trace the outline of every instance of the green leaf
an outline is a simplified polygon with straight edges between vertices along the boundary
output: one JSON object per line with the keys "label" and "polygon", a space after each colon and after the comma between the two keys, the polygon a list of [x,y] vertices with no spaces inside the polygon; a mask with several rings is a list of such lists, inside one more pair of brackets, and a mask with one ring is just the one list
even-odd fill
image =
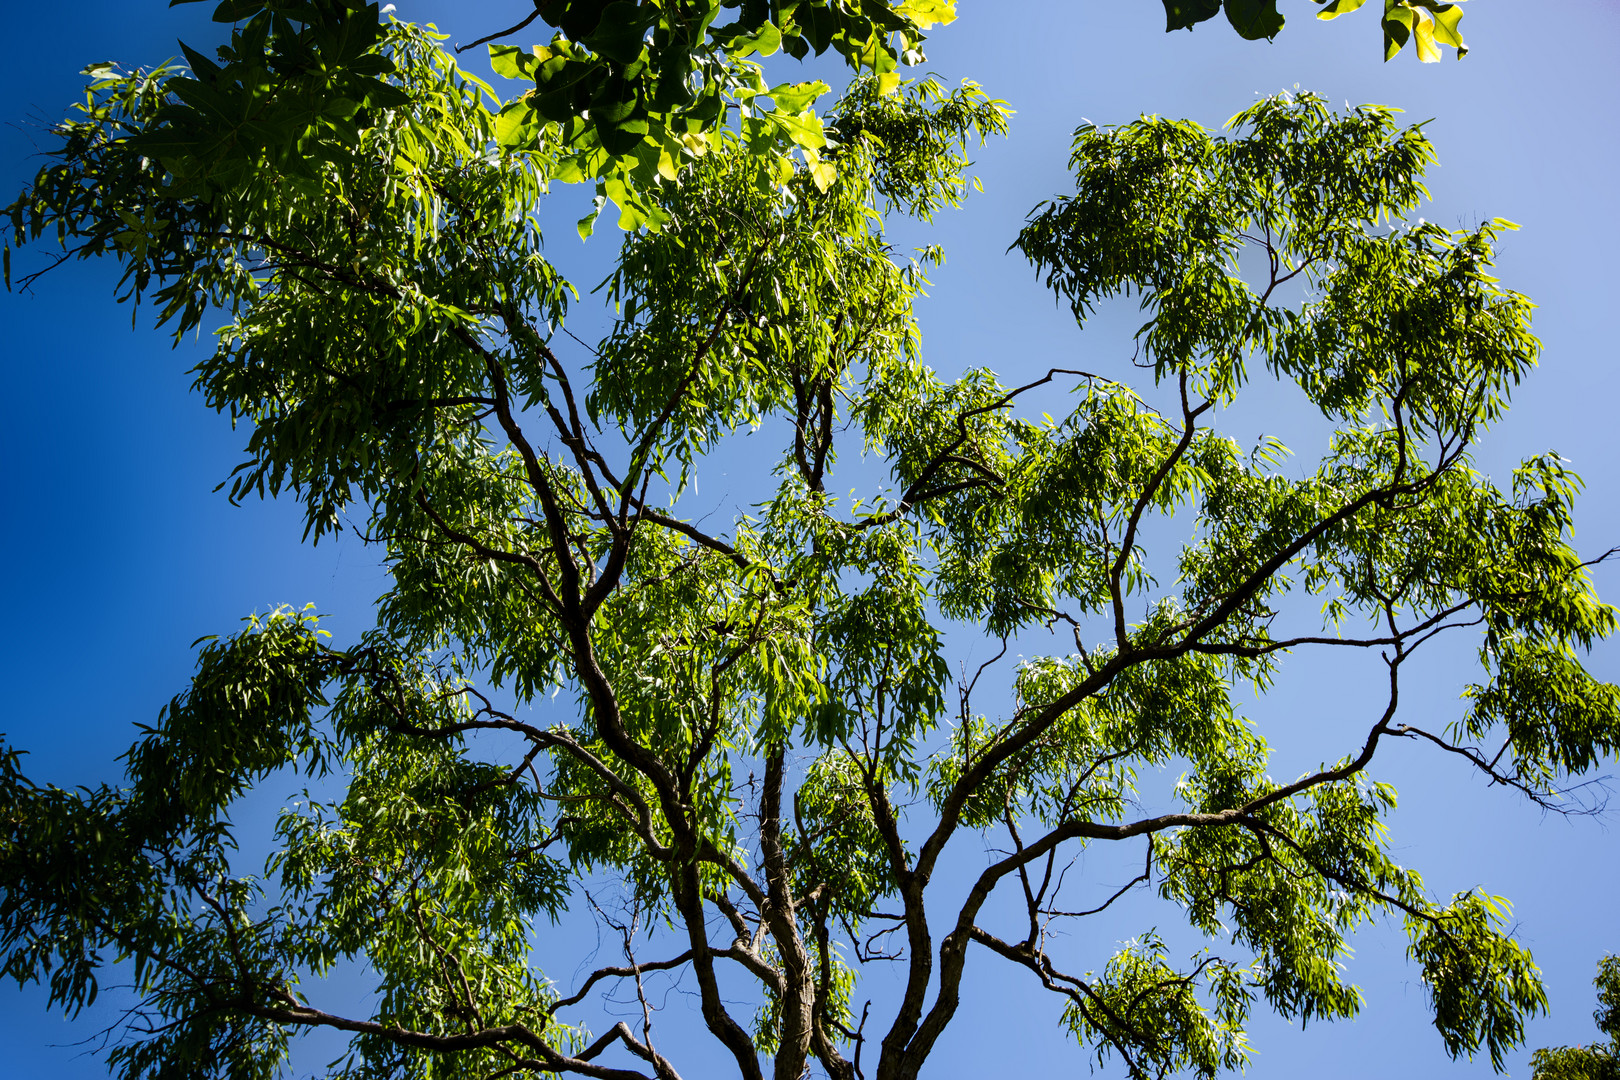
{"label": "green leaf", "polygon": [[596,222],[606,202],[605,195],[599,194],[595,197],[593,209],[584,217],[577,222],[576,229],[582,241],[588,239],[593,233]]}
{"label": "green leaf", "polygon": [[781,32],[772,22],[766,21],[755,31],[733,38],[728,44],[728,48],[736,58],[743,58],[756,53],[761,56],[771,56],[780,49],[782,42]]}
{"label": "green leaf", "polygon": [[639,5],[631,0],[616,0],[604,9],[600,21],[592,33],[582,39],[582,44],[620,64],[630,64],[642,54],[645,43],[646,23]]}
{"label": "green leaf", "polygon": [[559,158],[552,169],[551,177],[554,181],[567,184],[579,183],[586,179],[588,174],[582,164],[578,155],[571,154]]}
{"label": "green leaf", "polygon": [[525,96],[508,102],[496,117],[494,131],[497,144],[508,149],[523,149],[532,146],[537,139],[542,126],[542,120],[532,107],[529,98]]}
{"label": "green leaf", "polygon": [[1439,45],[1449,45],[1456,49],[1459,60],[1466,55],[1468,48],[1460,34],[1459,23],[1464,11],[1456,3],[1437,0],[1399,0],[1399,6],[1411,12],[1413,19],[1408,23],[1415,41],[1415,49],[1421,62],[1438,62],[1443,56]]}
{"label": "green leaf", "polygon": [[491,66],[495,74],[507,79],[524,80],[531,79],[539,61],[532,51],[513,46],[491,45],[489,50]]}
{"label": "green leaf", "polygon": [[796,114],[805,111],[816,99],[830,91],[828,84],[819,80],[789,84],[785,83],[773,88],[767,92],[776,104],[777,109],[783,112]]}
{"label": "green leaf", "polygon": [[1167,26],[1167,33],[1182,28],[1190,29],[1195,25],[1212,18],[1221,11],[1221,0],[1164,0]]}
{"label": "green leaf", "polygon": [[658,148],[657,164],[656,168],[659,175],[665,180],[672,182],[679,178],[679,165],[677,159],[666,145]]}
{"label": "green leaf", "polygon": [[1427,63],[1439,62],[1443,57],[1435,38],[1432,20],[1426,12],[1416,12],[1417,17],[1414,32],[1414,48],[1420,62]]}
{"label": "green leaf", "polygon": [[1410,38],[1417,24],[1417,17],[1412,9],[1394,0],[1390,0],[1382,25],[1385,37],[1385,62],[1393,59]]}
{"label": "green leaf", "polygon": [[267,5],[265,0],[223,0],[217,6],[212,17],[215,23],[234,23],[246,21],[263,11]]}
{"label": "green leaf", "polygon": [[1315,0],[1320,4],[1325,4],[1322,10],[1318,12],[1317,18],[1323,20],[1331,20],[1348,13],[1355,11],[1365,4],[1368,0]]}
{"label": "green leaf", "polygon": [[894,8],[899,14],[912,22],[920,29],[928,29],[936,25],[947,25],[955,21],[957,17],[954,0],[903,0]]}
{"label": "green leaf", "polygon": [[806,148],[805,155],[809,174],[818,191],[825,192],[837,181],[837,168],[833,162],[822,159],[817,151]]}
{"label": "green leaf", "polygon": [[1431,9],[1434,23],[1434,35],[1437,41],[1455,48],[1460,58],[1467,53],[1467,47],[1460,33],[1459,24],[1464,12],[1456,3],[1438,4]]}
{"label": "green leaf", "polygon": [[1284,27],[1284,17],[1277,11],[1276,0],[1225,0],[1224,6],[1228,20],[1241,36],[1248,40],[1271,39]]}
{"label": "green leaf", "polygon": [[820,149],[828,144],[821,119],[812,114],[797,116],[778,111],[767,114],[772,123],[794,144],[802,147]]}

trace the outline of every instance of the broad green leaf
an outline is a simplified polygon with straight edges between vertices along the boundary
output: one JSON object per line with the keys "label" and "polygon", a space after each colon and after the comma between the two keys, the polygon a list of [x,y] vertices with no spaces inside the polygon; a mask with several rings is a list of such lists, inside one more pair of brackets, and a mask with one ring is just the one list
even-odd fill
{"label": "broad green leaf", "polygon": [[1221,0],[1164,0],[1167,32],[1185,28],[1190,29],[1195,25],[1212,18],[1221,12]]}
{"label": "broad green leaf", "polygon": [[1355,11],[1365,4],[1368,0],[1316,0],[1317,3],[1325,5],[1316,17],[1322,20],[1331,20],[1341,15]]}
{"label": "broad green leaf", "polygon": [[582,165],[579,155],[575,154],[559,157],[552,171],[551,178],[557,182],[567,184],[581,183],[591,175]]}
{"label": "broad green leaf", "polygon": [[837,179],[837,171],[835,163],[823,159],[819,151],[813,148],[803,148],[803,154],[807,171],[818,191],[825,193]]}
{"label": "broad green leaf", "polygon": [[599,53],[621,64],[630,64],[640,56],[644,48],[645,22],[638,5],[634,0],[615,0],[603,9],[600,20],[595,30],[581,42]]}
{"label": "broad green leaf", "polygon": [[1435,40],[1432,18],[1427,11],[1414,11],[1416,17],[1414,31],[1414,47],[1420,62],[1428,63],[1439,62],[1442,58],[1442,54]]}
{"label": "broad green leaf", "polygon": [[819,149],[827,145],[822,120],[813,114],[798,116],[778,111],[767,115],[777,128],[781,130],[795,144],[802,147]]}
{"label": "broad green leaf", "polygon": [[737,58],[742,58],[756,54],[763,56],[771,56],[781,48],[782,40],[781,32],[772,22],[766,21],[754,32],[737,37],[730,42],[729,47]]}
{"label": "broad green leaf", "polygon": [[576,229],[582,241],[588,240],[594,231],[595,224],[607,200],[604,195],[598,193],[595,197],[593,208],[589,213],[577,222]]}
{"label": "broad green leaf", "polygon": [[540,63],[533,51],[514,46],[490,45],[490,60],[493,71],[501,77],[515,80],[532,78],[534,68]]}
{"label": "broad green leaf", "polygon": [[1433,33],[1437,41],[1455,48],[1460,59],[1469,50],[1460,33],[1459,24],[1464,12],[1462,8],[1455,3],[1446,3],[1436,5],[1430,9],[1434,24]]}
{"label": "broad green leaf", "polygon": [[541,119],[531,106],[528,97],[522,97],[507,103],[496,117],[494,131],[496,141],[500,146],[508,148],[525,148],[532,145],[538,136],[542,125]]}
{"label": "broad green leaf", "polygon": [[1276,0],[1224,0],[1225,12],[1230,23],[1242,37],[1250,40],[1271,39],[1284,27],[1284,17],[1277,11]]}
{"label": "broad green leaf", "polygon": [[1396,56],[1412,35],[1418,20],[1416,15],[1412,9],[1394,0],[1389,0],[1390,5],[1387,9],[1383,22],[1385,37],[1385,58],[1386,62]]}
{"label": "broad green leaf", "polygon": [[260,13],[267,5],[265,0],[221,0],[213,14],[213,21],[220,23],[233,23],[245,21]]}
{"label": "broad green leaf", "polygon": [[837,169],[833,162],[822,160],[817,160],[810,163],[808,167],[811,178],[818,190],[825,192],[837,179]]}
{"label": "broad green leaf", "polygon": [[905,0],[896,6],[896,12],[914,23],[921,29],[928,29],[936,25],[947,25],[955,21],[957,17],[954,0]]}
{"label": "broad green leaf", "polygon": [[617,224],[622,231],[631,232],[637,231],[647,224],[649,219],[642,208],[635,202],[628,201],[620,205],[620,213]]}
{"label": "broad green leaf", "polygon": [[769,90],[768,94],[781,112],[796,114],[804,112],[816,99],[830,91],[830,87],[826,83],[818,80],[790,84],[785,83]]}

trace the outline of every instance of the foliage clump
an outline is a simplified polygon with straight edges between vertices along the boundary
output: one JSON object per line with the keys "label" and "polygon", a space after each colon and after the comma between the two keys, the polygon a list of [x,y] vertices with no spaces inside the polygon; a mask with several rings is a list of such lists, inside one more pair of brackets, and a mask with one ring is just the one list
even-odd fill
{"label": "foliage clump", "polygon": [[1598,1007],[1592,1018],[1601,1032],[1608,1037],[1608,1045],[1544,1048],[1535,1051],[1531,1060],[1534,1080],[1617,1080],[1620,1076],[1620,956],[1610,955],[1601,960],[1594,982],[1598,990]]}

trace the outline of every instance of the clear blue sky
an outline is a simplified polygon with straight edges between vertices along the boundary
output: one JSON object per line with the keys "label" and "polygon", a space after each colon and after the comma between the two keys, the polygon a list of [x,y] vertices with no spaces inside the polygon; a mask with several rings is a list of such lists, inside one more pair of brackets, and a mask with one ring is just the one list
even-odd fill
{"label": "clear blue sky", "polygon": [[[1166,37],[1158,0],[961,0],[962,19],[933,36],[929,67],[952,80],[970,76],[1017,108],[1011,140],[984,149],[978,170],[987,191],[928,236],[950,256],[922,310],[927,358],[943,372],[986,363],[1008,379],[1061,362],[1115,363],[1127,352],[1117,318],[1081,335],[1006,248],[1031,205],[1065,189],[1068,135],[1082,117],[1109,124],[1149,111],[1217,126],[1260,94],[1300,85],[1338,101],[1391,103],[1424,120],[1441,156],[1425,216],[1451,227],[1501,215],[1524,226],[1504,247],[1499,276],[1536,300],[1545,359],[1481,454],[1484,466],[1503,479],[1516,459],[1551,447],[1572,460],[1588,480],[1578,541],[1592,555],[1620,543],[1613,317],[1620,308],[1620,211],[1614,196],[1619,159],[1620,7],[1607,0],[1473,1],[1462,24],[1474,52],[1465,61],[1421,66],[1409,55],[1381,64],[1374,5],[1330,25],[1314,21],[1308,0],[1282,0],[1291,23],[1275,44],[1241,42],[1221,21]],[[190,674],[194,638],[230,631],[244,614],[274,603],[316,601],[342,638],[362,631],[384,582],[370,554],[351,541],[303,548],[293,506],[230,506],[211,490],[235,462],[243,437],[187,393],[196,344],[178,349],[111,301],[112,265],[72,265],[51,274],[29,295],[2,295],[4,393],[0,395],[0,542],[14,630],[11,688],[0,729],[31,756],[33,775],[67,785],[116,779],[118,755]],[[1620,950],[1620,819],[1546,819],[1514,797],[1485,789],[1447,762],[1402,746],[1380,773],[1403,792],[1395,839],[1401,858],[1423,869],[1438,893],[1480,885],[1513,899],[1520,933],[1544,968],[1554,1012],[1531,1026],[1529,1045],[1591,1041],[1592,974],[1599,955]],[[7,19],[16,47],[1,73],[0,179],[9,196],[34,171],[33,140],[78,94],[80,67],[106,58],[143,65],[177,54],[176,37],[204,45],[219,38],[205,5],[85,2],[15,5]],[[1450,1064],[1428,1022],[1421,985],[1403,960],[1403,934],[1393,925],[1360,935],[1353,972],[1369,1001],[1359,1022],[1300,1031],[1257,1017],[1255,1077],[1488,1076],[1488,1062]],[[928,1072],[941,1080],[982,1076],[998,1061],[1028,1072],[1083,1069],[1084,1060],[1051,1022],[1056,1009],[1016,973],[983,963],[961,1023]],[[41,1012],[38,995],[0,988],[0,1078],[103,1076],[79,1043],[112,1018],[100,1011],[71,1024]],[[1286,754],[1342,744],[1358,670],[1298,664],[1268,707]],[[525,0],[399,3],[401,17],[436,21],[457,40],[470,40],[521,15]],[[1236,430],[1277,434],[1304,452],[1317,432],[1264,394],[1230,419]],[[555,258],[587,286],[616,241],[610,225],[585,249],[571,238],[572,213],[558,217]],[[1457,714],[1456,690],[1469,675],[1465,648],[1418,695],[1437,728]],[[1620,646],[1605,646],[1593,664],[1620,679]],[[1620,600],[1620,573],[1600,568],[1599,588]],[[1512,1074],[1527,1077],[1528,1048],[1511,1059]],[[1121,934],[1172,914],[1140,914]]]}

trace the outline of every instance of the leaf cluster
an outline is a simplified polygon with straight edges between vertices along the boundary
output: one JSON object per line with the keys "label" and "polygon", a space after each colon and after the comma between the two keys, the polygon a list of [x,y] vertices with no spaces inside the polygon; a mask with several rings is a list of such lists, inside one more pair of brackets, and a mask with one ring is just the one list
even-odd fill
{"label": "leaf cluster", "polygon": [[[1457,28],[1464,11],[1457,5],[1462,0],[1384,0],[1385,11],[1381,21],[1385,61],[1393,59],[1409,41],[1414,42],[1414,50],[1421,63],[1438,62],[1442,57],[1441,45],[1453,47],[1459,60],[1469,51]],[[1274,0],[1164,0],[1168,32],[1191,28],[1224,12],[1229,23],[1245,40],[1273,39],[1286,23]],[[1328,21],[1361,8],[1368,0],[1315,0],[1322,8],[1316,17]]]}

